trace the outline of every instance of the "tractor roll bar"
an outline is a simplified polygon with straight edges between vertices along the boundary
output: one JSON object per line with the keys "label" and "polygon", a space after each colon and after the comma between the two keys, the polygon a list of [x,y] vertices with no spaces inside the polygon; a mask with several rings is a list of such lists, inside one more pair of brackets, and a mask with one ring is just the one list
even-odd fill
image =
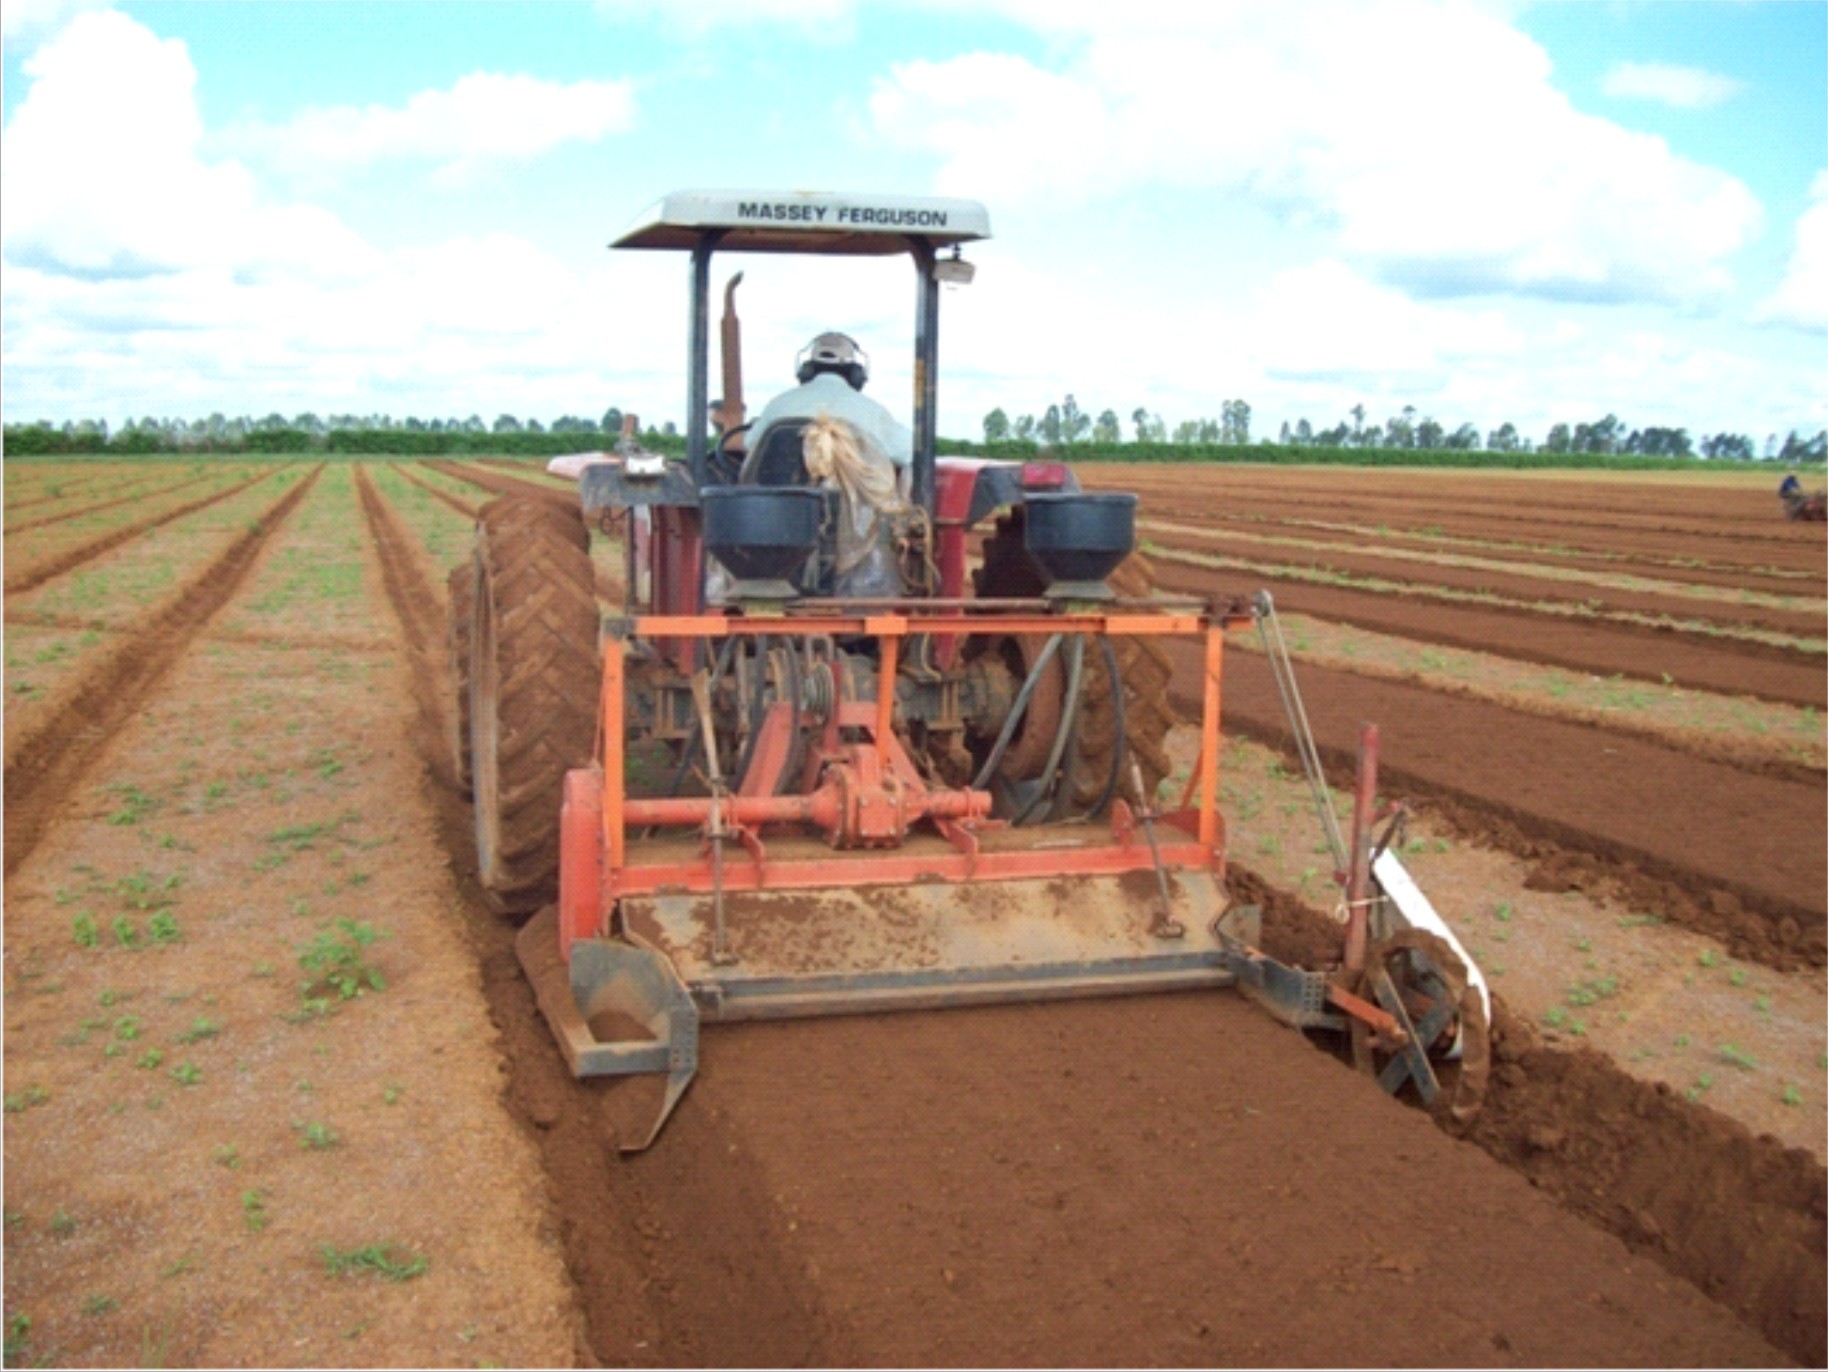
{"label": "tractor roll bar", "polygon": [[[912,441],[911,500],[930,516],[935,516],[939,281],[934,269],[938,257],[933,244],[923,238],[910,235],[904,240],[915,267],[917,280]],[[693,242],[690,259],[688,390],[686,436],[688,465],[695,486],[701,489],[707,484],[709,454],[705,424],[709,411],[709,329],[711,286],[711,256],[728,230],[715,228],[701,230]]]}

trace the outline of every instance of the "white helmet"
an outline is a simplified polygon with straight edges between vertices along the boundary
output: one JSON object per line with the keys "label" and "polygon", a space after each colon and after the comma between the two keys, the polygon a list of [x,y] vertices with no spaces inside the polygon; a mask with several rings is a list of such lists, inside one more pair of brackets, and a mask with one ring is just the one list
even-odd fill
{"label": "white helmet", "polygon": [[822,371],[833,371],[843,376],[854,389],[861,390],[868,377],[868,355],[847,335],[835,332],[825,332],[815,337],[799,354],[796,360],[796,378],[803,384]]}

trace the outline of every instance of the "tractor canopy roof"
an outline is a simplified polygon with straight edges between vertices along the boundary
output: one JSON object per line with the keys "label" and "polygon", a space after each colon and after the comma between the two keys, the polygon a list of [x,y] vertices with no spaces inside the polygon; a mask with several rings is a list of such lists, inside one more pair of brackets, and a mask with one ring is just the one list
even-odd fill
{"label": "tractor canopy roof", "polygon": [[930,250],[990,237],[989,214],[980,203],[968,200],[910,196],[801,191],[685,190],[669,194],[646,211],[611,246],[617,248],[692,250],[709,234],[715,235],[717,250],[835,255],[892,255],[909,251],[910,239],[923,241]]}

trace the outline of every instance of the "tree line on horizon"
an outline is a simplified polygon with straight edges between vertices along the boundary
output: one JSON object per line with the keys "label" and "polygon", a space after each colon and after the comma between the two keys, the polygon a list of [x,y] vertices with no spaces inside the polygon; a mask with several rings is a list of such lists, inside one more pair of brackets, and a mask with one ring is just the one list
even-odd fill
{"label": "tree line on horizon", "polygon": [[[1506,422],[1483,434],[1468,422],[1451,431],[1410,404],[1381,424],[1369,422],[1362,403],[1331,428],[1317,429],[1305,418],[1282,424],[1277,440],[1252,439],[1252,407],[1241,398],[1223,401],[1219,417],[1180,421],[1171,432],[1161,416],[1140,406],[1130,413],[1128,437],[1114,409],[1090,415],[1071,394],[1038,414],[1011,416],[1000,406],[983,417],[983,448],[1079,447],[1090,455],[1113,448],[1173,455],[1173,449],[1282,448],[1325,450],[1568,457],[1755,460],[1762,456],[1749,434],[1724,432],[1694,438],[1682,427],[1630,428],[1611,413],[1594,422],[1555,423],[1539,443]],[[10,454],[208,452],[282,453],[321,450],[350,453],[555,455],[615,439],[623,428],[623,409],[612,405],[600,416],[566,414],[548,422],[502,413],[490,423],[475,413],[463,419],[343,413],[227,417],[220,412],[195,420],[147,416],[111,429],[104,419],[4,426],[5,451]],[[1792,429],[1783,437],[1770,433],[1763,444],[1763,459],[1790,462],[1828,462],[1828,429],[1807,437]],[[669,421],[643,429],[643,441],[664,450],[683,446],[683,434]]]}
{"label": "tree line on horizon", "polygon": [[[1685,427],[1628,428],[1614,413],[1594,422],[1555,423],[1539,444],[1507,421],[1483,434],[1469,422],[1451,431],[1431,416],[1423,416],[1410,404],[1382,424],[1366,422],[1367,408],[1360,403],[1349,411],[1350,419],[1318,430],[1305,417],[1281,424],[1277,444],[1326,448],[1509,453],[1756,460],[1760,455],[1750,435],[1724,431],[1694,439]],[[1125,441],[1116,411],[1107,408],[1093,418],[1069,393],[1061,403],[1051,404],[1041,413],[1010,416],[1001,406],[984,415],[982,426],[985,445],[1028,441],[1054,447],[1079,443],[1113,444]],[[1138,406],[1130,415],[1132,441],[1141,444],[1191,444],[1250,445],[1251,407],[1245,400],[1225,400],[1218,418],[1183,420],[1171,432],[1160,415]],[[1763,458],[1784,461],[1828,460],[1828,429],[1807,437],[1792,429],[1781,439],[1773,432],[1765,440]]]}

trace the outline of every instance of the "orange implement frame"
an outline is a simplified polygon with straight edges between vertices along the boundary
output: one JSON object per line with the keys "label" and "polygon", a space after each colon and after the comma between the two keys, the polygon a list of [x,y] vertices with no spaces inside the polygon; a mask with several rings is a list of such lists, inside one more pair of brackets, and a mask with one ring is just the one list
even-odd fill
{"label": "orange implement frame", "polygon": [[[1127,609],[1111,613],[844,613],[759,617],[717,614],[638,617],[613,623],[606,645],[601,698],[602,781],[602,921],[621,898],[669,889],[698,892],[1004,880],[1074,874],[1110,875],[1157,868],[1223,872],[1223,828],[1217,808],[1224,631],[1248,620],[1183,613],[1141,613]],[[1159,817],[1180,838],[1164,838],[1153,851],[1128,804],[1114,803],[1109,839],[1070,847],[983,847],[977,841],[982,793],[929,788],[913,771],[892,731],[893,690],[881,690],[868,706],[844,709],[843,724],[871,728],[875,750],[901,784],[920,791],[920,815],[930,816],[947,841],[800,857],[768,855],[757,829],[764,822],[810,818],[809,797],[785,797],[762,804],[736,797],[660,802],[629,797],[624,780],[626,685],[621,644],[629,639],[718,639],[735,635],[873,636],[881,644],[882,681],[892,681],[902,639],[924,634],[969,633],[1203,637],[1205,642],[1200,763],[1179,809]],[[734,855],[715,866],[707,854],[685,855],[676,843],[638,859],[631,858],[628,828],[656,823],[721,827],[741,839],[748,861]],[[574,928],[574,937],[603,932]]]}

